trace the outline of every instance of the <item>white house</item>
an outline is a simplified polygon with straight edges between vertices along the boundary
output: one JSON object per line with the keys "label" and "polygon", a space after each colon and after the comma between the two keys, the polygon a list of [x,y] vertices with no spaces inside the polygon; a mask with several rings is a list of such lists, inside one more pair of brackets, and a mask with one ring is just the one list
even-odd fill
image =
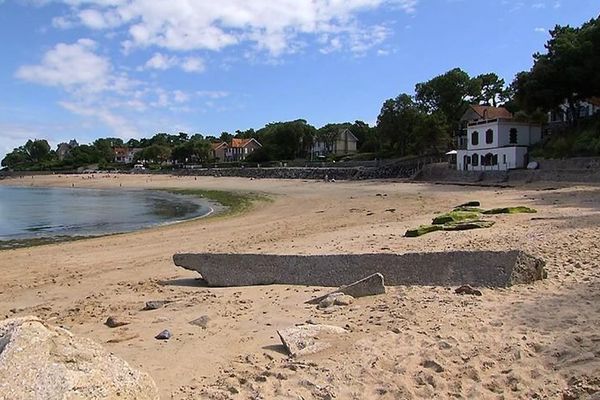
{"label": "white house", "polygon": [[528,147],[540,141],[542,136],[542,130],[540,125],[516,121],[510,118],[496,118],[473,121],[467,125],[467,149],[457,150],[457,170],[480,171],[497,170],[504,171],[510,169],[525,168],[529,161]]}

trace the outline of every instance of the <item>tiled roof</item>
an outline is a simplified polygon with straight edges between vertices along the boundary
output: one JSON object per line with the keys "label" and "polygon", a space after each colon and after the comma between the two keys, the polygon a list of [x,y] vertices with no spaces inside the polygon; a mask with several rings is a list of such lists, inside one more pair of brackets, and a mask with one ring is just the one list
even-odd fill
{"label": "tiled roof", "polygon": [[251,142],[256,140],[252,138],[248,139],[243,139],[233,138],[231,141],[231,147],[237,148],[241,148],[245,147]]}
{"label": "tiled roof", "polygon": [[498,107],[477,105],[471,105],[471,107],[480,117],[485,119],[504,118],[513,118],[512,114],[506,108],[502,107]]}
{"label": "tiled roof", "polygon": [[211,143],[211,146],[213,150],[215,150],[222,146],[227,146],[227,143],[225,142],[214,142],[216,143]]}

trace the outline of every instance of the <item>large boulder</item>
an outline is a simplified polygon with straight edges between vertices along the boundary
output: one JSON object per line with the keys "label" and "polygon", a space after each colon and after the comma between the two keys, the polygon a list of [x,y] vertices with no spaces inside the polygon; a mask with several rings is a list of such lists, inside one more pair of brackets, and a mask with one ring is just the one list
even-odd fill
{"label": "large boulder", "polygon": [[29,399],[58,399],[63,400],[88,399],[157,400],[159,396],[155,383],[149,375],[133,369],[124,361],[111,354],[90,339],[76,337],[67,330],[47,325],[36,317],[11,318],[0,322],[0,399],[24,400]]}

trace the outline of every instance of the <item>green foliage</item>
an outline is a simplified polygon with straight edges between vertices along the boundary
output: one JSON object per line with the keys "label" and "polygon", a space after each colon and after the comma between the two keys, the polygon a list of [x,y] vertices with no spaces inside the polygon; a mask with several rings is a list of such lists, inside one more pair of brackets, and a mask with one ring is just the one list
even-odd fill
{"label": "green foliage", "polygon": [[537,109],[548,111],[555,109],[566,101],[570,112],[567,114],[573,124],[578,121],[577,103],[590,97],[600,95],[600,78],[597,73],[600,69],[600,17],[589,21],[578,28],[567,26],[557,26],[549,32],[551,37],[545,45],[546,50],[544,54],[538,53],[534,54],[534,64],[530,71],[518,73],[512,84],[516,100],[520,107],[527,111],[533,111]]}
{"label": "green foliage", "polygon": [[171,156],[171,148],[166,145],[157,144],[153,144],[136,154],[136,160],[143,160],[152,163],[161,163],[167,161]]}
{"label": "green foliage", "polygon": [[416,84],[415,89],[415,99],[425,110],[431,113],[438,111],[445,116],[447,121],[458,121],[467,109],[470,100],[481,94],[483,80],[471,79],[468,74],[459,68],[455,68],[426,82]]}
{"label": "green foliage", "polygon": [[42,169],[42,164],[51,161],[56,158],[56,154],[50,150],[50,146],[46,140],[28,140],[24,145],[14,149],[13,151],[5,156],[1,163],[2,166],[12,169]]}
{"label": "green foliage", "polygon": [[295,120],[295,121],[271,123],[266,125],[265,127],[256,132],[259,141],[270,155],[272,159],[281,160],[291,160],[300,157],[305,157],[308,153],[312,144],[312,139],[316,134],[316,128],[309,124],[304,120]]}

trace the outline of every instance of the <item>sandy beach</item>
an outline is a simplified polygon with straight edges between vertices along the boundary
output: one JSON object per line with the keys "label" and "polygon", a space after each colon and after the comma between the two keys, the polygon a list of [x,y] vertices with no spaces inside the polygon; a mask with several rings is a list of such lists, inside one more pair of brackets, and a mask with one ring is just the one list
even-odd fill
{"label": "sandy beach", "polygon": [[[192,188],[246,191],[268,195],[273,201],[256,203],[251,210],[238,215],[202,219],[131,233],[0,252],[0,315],[6,317],[34,315],[101,343],[105,348],[153,377],[163,399],[501,399],[589,399],[600,390],[600,187],[539,183],[516,188],[475,187],[382,181],[336,182],[130,175],[93,178],[55,175],[5,179],[2,185],[114,188]],[[461,249],[523,250],[546,261],[547,280],[505,289],[481,288],[482,296],[458,296],[448,287],[388,287],[385,295],[356,299],[353,304],[329,312],[303,302],[330,289],[326,288],[281,285],[210,289],[197,279],[198,275],[174,266],[173,253],[198,252],[293,254],[394,253]],[[403,238],[405,230],[430,222],[433,215],[470,200],[479,200],[485,208],[521,205],[537,208],[538,214],[495,215],[493,228],[459,232],[435,232],[419,238]],[[285,352],[275,331],[308,321],[345,327],[351,332],[325,352],[292,361]],[[113,330],[103,324],[109,315],[132,322]],[[164,300],[172,301],[158,310],[142,311],[145,301]],[[167,328],[174,334],[168,342],[155,340],[154,335]],[[201,316],[209,316],[206,329],[188,323]]]}

